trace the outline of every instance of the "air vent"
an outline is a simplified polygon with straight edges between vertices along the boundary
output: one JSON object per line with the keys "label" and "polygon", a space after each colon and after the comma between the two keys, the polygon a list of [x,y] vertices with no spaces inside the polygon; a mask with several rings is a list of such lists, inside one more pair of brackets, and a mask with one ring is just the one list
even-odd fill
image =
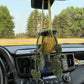
{"label": "air vent", "polygon": [[61,55],[61,59],[62,69],[64,72],[69,71],[71,71],[75,69],[74,56],[74,54],[72,53],[66,53],[68,54],[65,53]]}
{"label": "air vent", "polygon": [[17,57],[16,59],[17,71],[18,69],[19,76],[24,77],[30,77],[31,75],[31,70],[34,69],[34,62],[32,58],[30,57],[32,56],[28,56],[26,57]]}
{"label": "air vent", "polygon": [[74,65],[74,61],[73,54],[71,54],[67,55],[67,57],[68,67],[73,67]]}

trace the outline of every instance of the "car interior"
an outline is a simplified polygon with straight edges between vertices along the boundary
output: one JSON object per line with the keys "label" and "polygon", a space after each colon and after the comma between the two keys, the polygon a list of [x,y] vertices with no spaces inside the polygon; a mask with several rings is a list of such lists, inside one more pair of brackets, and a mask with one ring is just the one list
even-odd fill
{"label": "car interior", "polygon": [[[84,82],[84,74],[83,70],[84,66],[83,64],[84,64],[83,58],[84,60],[83,54],[84,56],[84,44],[61,44],[62,50],[61,54],[60,55],[60,59],[61,63],[62,71],[63,72],[61,77],[58,79],[55,75],[54,77],[53,71],[53,67],[52,69],[51,63],[49,63],[46,59],[45,62],[45,66],[42,70],[41,68],[41,79],[39,79],[38,83],[33,79],[31,74],[31,70],[34,69],[34,60],[32,58],[33,54],[34,56],[36,51],[36,46],[34,45],[11,46],[1,46],[0,49],[0,78],[1,82],[0,84],[83,84]],[[50,59],[54,59],[52,58],[56,55],[55,54],[54,50],[51,54],[50,52]],[[39,57],[39,54],[38,55]]]}
{"label": "car interior", "polygon": [[[22,45],[0,46],[0,84],[84,84],[84,45],[83,43],[73,44],[75,43],[69,44],[71,43],[66,43],[58,44],[57,39],[54,34],[56,33],[56,31],[51,29],[48,31],[43,31],[38,34],[37,42],[36,45]],[[50,6],[52,6],[54,0],[50,0],[50,1],[48,4],[48,0],[45,0],[44,4],[44,8],[43,9],[42,2],[43,4],[42,0],[31,0],[31,7],[34,8],[38,8],[43,10],[44,9],[48,9],[49,11],[49,19],[51,18],[50,10]],[[40,37],[41,35],[42,37],[42,42],[39,46],[38,40]],[[44,40],[45,40],[45,36],[47,40],[47,44]],[[59,75],[56,73],[58,73],[62,76],[58,77]],[[55,42],[51,41],[53,40],[53,37]],[[49,40],[51,42],[51,46],[49,42]],[[51,28],[51,24],[48,25],[50,25],[49,28],[50,26]],[[38,3],[35,2],[39,1],[38,2]],[[51,48],[53,47],[54,49]],[[59,73],[62,72],[61,74]],[[48,21],[50,21],[51,22],[51,20]],[[47,45],[48,43],[48,47]],[[48,37],[50,38],[47,38]],[[59,60],[56,60],[57,59]],[[50,3],[50,5],[49,4]]]}

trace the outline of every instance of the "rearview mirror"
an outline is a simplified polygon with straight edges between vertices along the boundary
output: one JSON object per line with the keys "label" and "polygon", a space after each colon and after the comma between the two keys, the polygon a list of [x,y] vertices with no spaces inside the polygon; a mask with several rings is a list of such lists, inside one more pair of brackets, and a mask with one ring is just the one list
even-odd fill
{"label": "rearview mirror", "polygon": [[[42,0],[31,0],[31,7],[33,8],[42,9]],[[44,0],[44,9],[48,9],[48,0]],[[50,6],[52,6],[52,5],[54,1],[55,0],[50,0]]]}

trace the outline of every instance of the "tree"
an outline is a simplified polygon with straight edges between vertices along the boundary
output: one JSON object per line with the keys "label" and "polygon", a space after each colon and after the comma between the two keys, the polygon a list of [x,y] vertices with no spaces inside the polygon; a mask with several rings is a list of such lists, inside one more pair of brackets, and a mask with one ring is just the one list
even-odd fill
{"label": "tree", "polygon": [[14,30],[13,30],[15,26],[14,25],[13,18],[14,20],[13,16],[11,16],[7,7],[5,6],[0,6],[0,38],[14,38]]}
{"label": "tree", "polygon": [[[73,22],[72,20],[73,24],[71,28],[72,33],[73,37],[78,37],[82,34],[84,34],[83,30],[84,32],[84,17],[83,19],[84,10],[81,8],[77,8],[79,7],[75,8],[73,20]],[[74,33],[73,34],[73,32],[74,32]]]}
{"label": "tree", "polygon": [[56,28],[57,32],[58,30],[57,37],[62,37],[60,38],[67,37],[71,37],[71,33],[70,28],[72,24],[71,21],[71,17],[69,13],[67,11],[63,10],[59,15],[54,17],[53,22],[53,26],[55,30]]}
{"label": "tree", "polygon": [[62,12],[58,15],[54,17],[53,22],[53,29],[54,27],[57,31],[58,29],[58,33],[57,37],[78,37],[83,34],[84,34],[84,8],[77,8],[79,7],[75,8],[72,6],[73,7],[69,7],[64,10],[62,10]]}
{"label": "tree", "polygon": [[61,32],[60,26],[60,22],[58,21],[60,21],[58,16],[55,15],[55,16],[53,20],[53,29],[57,30],[57,32],[56,36],[59,38],[60,38]]}
{"label": "tree", "polygon": [[[37,10],[36,9],[32,12],[31,13],[28,19],[27,24],[27,28],[26,32],[28,36],[29,37],[33,38],[37,37],[38,32],[41,30],[41,13]],[[48,29],[49,26],[49,22],[48,15],[43,14],[43,18],[44,16],[43,21],[43,30],[46,29]]]}
{"label": "tree", "polygon": [[37,26],[39,18],[39,14],[38,10],[34,10],[30,15],[27,22],[27,32],[26,32],[28,35],[28,37],[32,37],[35,38],[37,34],[38,30],[37,28],[38,24]]}
{"label": "tree", "polygon": [[15,38],[26,38],[27,37],[25,33],[17,33],[15,36]]}
{"label": "tree", "polygon": [[44,24],[43,22],[45,30],[48,29],[49,29],[49,16],[48,15],[44,15]]}

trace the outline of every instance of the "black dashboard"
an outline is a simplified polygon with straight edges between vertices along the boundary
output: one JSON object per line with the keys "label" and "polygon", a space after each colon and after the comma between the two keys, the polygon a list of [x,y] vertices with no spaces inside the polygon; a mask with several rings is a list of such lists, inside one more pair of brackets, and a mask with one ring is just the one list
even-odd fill
{"label": "black dashboard", "polygon": [[[69,79],[65,81],[65,78],[63,81],[62,78],[58,79],[55,75],[54,77],[53,70],[52,66],[51,68],[51,63],[50,63],[47,61],[45,61],[45,66],[44,68],[40,70],[41,74],[41,78],[43,79],[40,79],[38,84],[84,84],[84,64],[83,66],[84,60],[83,62],[84,58],[84,44],[61,44],[62,50],[61,55],[60,53],[60,57],[63,57],[62,64],[63,64],[64,61],[64,64],[65,65],[61,65],[65,67],[62,67],[64,76],[68,76],[66,77],[70,78],[70,81],[68,82]],[[0,56],[2,53],[3,57],[1,58],[6,60],[6,62],[4,61],[6,69],[7,69],[8,78],[9,82],[8,84],[12,84],[10,83],[17,84],[37,84],[35,80],[32,79],[31,70],[34,69],[34,60],[32,58],[33,54],[34,56],[36,51],[36,46],[34,45],[26,45],[22,46],[6,46],[0,47]],[[74,59],[74,63],[73,61],[69,61],[71,62],[71,65],[68,63],[70,65],[66,65],[66,63],[64,60],[65,60],[66,56],[67,56],[69,60]],[[54,50],[51,54],[50,52],[50,57],[52,60],[55,54]],[[44,81],[44,83],[40,83],[43,81]],[[67,68],[66,66],[67,66],[69,67]],[[39,58],[39,53],[38,56]],[[75,66],[72,66],[73,65]]]}

